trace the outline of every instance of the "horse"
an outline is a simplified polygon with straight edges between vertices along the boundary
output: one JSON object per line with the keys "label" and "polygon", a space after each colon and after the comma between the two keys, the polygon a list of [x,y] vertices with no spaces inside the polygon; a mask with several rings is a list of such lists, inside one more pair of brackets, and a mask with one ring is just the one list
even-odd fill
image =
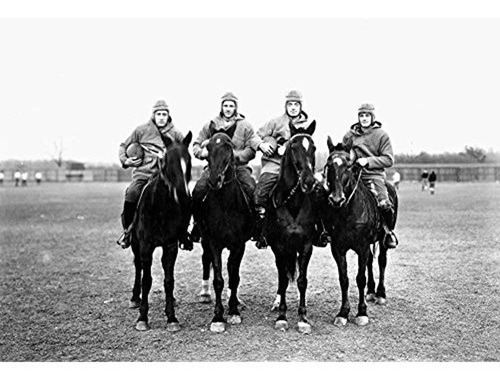
{"label": "horse", "polygon": [[212,332],[221,332],[225,330],[224,308],[222,304],[221,294],[224,287],[224,281],[222,273],[222,252],[225,247],[230,251],[227,264],[230,294],[228,304],[229,325],[241,324],[241,317],[238,307],[240,303],[237,296],[237,292],[240,281],[239,270],[245,250],[245,245],[252,235],[253,225],[253,212],[249,202],[250,198],[246,197],[236,175],[236,167],[232,139],[236,125],[225,131],[221,130],[217,131],[212,121],[210,128],[213,134],[210,139],[207,146],[208,153],[209,177],[208,183],[209,189],[201,207],[200,229],[202,237],[201,243],[203,250],[202,256],[204,289],[201,294],[202,300],[210,301],[210,295],[208,291],[208,283],[211,265],[214,273],[213,286],[216,295],[214,315],[210,328]]}
{"label": "horse", "polygon": [[172,332],[180,330],[180,325],[175,315],[173,291],[174,287],[174,268],[178,252],[178,245],[187,250],[192,250],[193,246],[187,231],[191,216],[191,197],[188,185],[191,178],[191,157],[188,151],[188,147],[193,137],[190,131],[180,143],[172,141],[169,137],[161,136],[166,148],[165,154],[159,154],[159,171],[154,174],[142,191],[133,224],[131,246],[134,257],[135,275],[135,280],[129,307],[138,308],[140,313],[135,328],[141,332],[150,329],[148,322],[148,297],[152,284],[151,267],[155,248],[161,246],[163,250],[161,260],[164,273],[164,285],[166,300],[165,313],[167,317],[167,330]]}
{"label": "horse", "polygon": [[[327,144],[330,152],[324,170],[325,175],[326,203],[323,213],[324,221],[331,238],[331,251],[337,265],[342,297],[342,302],[340,310],[334,321],[335,325],[342,326],[346,325],[350,307],[348,296],[348,289],[349,285],[346,256],[347,251],[352,250],[358,255],[358,269],[356,280],[359,294],[358,312],[354,322],[358,325],[366,325],[369,321],[365,299],[364,291],[366,284],[365,272],[368,271],[368,283],[366,300],[381,304],[385,304],[386,296],[384,283],[387,260],[387,249],[384,245],[383,241],[385,234],[382,225],[382,217],[375,196],[365,184],[361,181],[362,167],[355,163],[354,152],[350,152],[340,144],[334,145],[330,137],[328,137]],[[379,282],[376,293],[372,267],[374,255],[370,247],[374,249],[377,244],[379,248],[378,260],[379,266]],[[397,194],[393,186],[386,183],[389,196],[394,206],[394,213],[392,221],[394,227],[397,219],[398,199]]]}
{"label": "horse", "polygon": [[286,295],[289,281],[294,281],[298,264],[299,273],[297,284],[300,296],[298,312],[299,317],[298,326],[299,333],[311,333],[311,325],[307,317],[306,299],[307,279],[307,270],[313,248],[312,242],[315,230],[316,214],[316,189],[317,181],[314,176],[316,147],[312,138],[316,124],[314,120],[306,129],[297,129],[290,122],[290,130],[291,136],[287,144],[281,161],[280,172],[276,185],[271,193],[269,202],[266,210],[267,214],[264,227],[264,234],[275,256],[275,261],[278,273],[278,292],[276,303],[279,299],[278,315],[275,325],[276,329],[284,330],[288,329]]}

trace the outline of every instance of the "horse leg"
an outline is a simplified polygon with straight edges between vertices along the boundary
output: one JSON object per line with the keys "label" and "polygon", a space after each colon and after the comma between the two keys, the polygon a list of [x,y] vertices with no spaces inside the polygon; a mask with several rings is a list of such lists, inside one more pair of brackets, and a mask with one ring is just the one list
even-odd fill
{"label": "horse leg", "polygon": [[275,328],[282,330],[288,329],[288,325],[286,315],[287,308],[286,301],[286,293],[288,285],[289,280],[287,272],[286,261],[286,255],[282,254],[276,254],[276,264],[278,271],[278,294],[280,298],[280,303],[278,309],[278,315],[277,319],[275,323]]}
{"label": "horse leg", "polygon": [[166,300],[165,309],[165,313],[167,317],[167,331],[174,332],[180,330],[180,326],[175,314],[173,293],[175,280],[174,279],[174,269],[176,260],[178,253],[178,246],[176,242],[171,244],[162,246],[163,252],[161,260],[164,273],[164,287]]}
{"label": "horse leg", "polygon": [[377,304],[384,305],[386,302],[385,284],[384,286],[385,278],[385,272],[387,261],[387,248],[381,245],[380,250],[378,257],[379,271],[379,282],[377,288],[375,303]]}
{"label": "horse leg", "polygon": [[300,253],[298,257],[299,271],[299,276],[297,280],[297,284],[300,296],[298,313],[299,317],[298,328],[299,332],[309,334],[311,331],[311,325],[309,321],[306,316],[307,314],[306,301],[306,293],[308,281],[307,280],[307,272],[308,266],[312,252],[312,245],[310,244],[304,246],[304,250]]}
{"label": "horse leg", "polygon": [[229,279],[229,285],[230,295],[228,304],[229,308],[229,317],[228,322],[233,325],[237,324],[241,324],[241,318],[240,313],[238,309],[239,302],[237,294],[238,288],[240,281],[240,276],[239,272],[242,259],[244,254],[245,248],[245,243],[243,243],[235,249],[231,250],[228,260],[227,267]]}
{"label": "horse leg", "polygon": [[145,331],[149,329],[148,318],[148,311],[149,309],[148,298],[152,283],[152,277],[151,273],[152,259],[154,248],[149,247],[147,248],[141,248],[141,253],[140,254],[141,258],[143,275],[142,280],[142,298],[139,310],[140,314],[136,324],[136,329],[140,331]]}
{"label": "horse leg", "polygon": [[367,266],[368,278],[367,288],[366,301],[375,301],[375,283],[373,273],[373,261],[374,257],[372,251],[370,250],[368,258]]}
{"label": "horse leg", "polygon": [[199,293],[201,303],[210,303],[211,301],[209,282],[211,266],[212,257],[210,253],[210,248],[207,242],[205,237],[202,241],[202,246],[203,250],[202,257],[202,267],[203,273],[201,289],[200,294]]}
{"label": "horse leg", "polygon": [[222,248],[213,246],[213,242],[209,242],[210,248],[210,253],[212,257],[212,263],[214,272],[214,276],[213,285],[215,293],[216,298],[214,314],[210,328],[212,332],[216,332],[219,333],[225,331],[225,320],[223,316],[224,310],[222,302],[222,293],[224,285],[224,280],[222,274]]}
{"label": "horse leg", "polygon": [[340,310],[336,317],[334,321],[334,325],[341,326],[346,326],[347,320],[350,310],[350,306],[348,296],[348,291],[349,283],[347,267],[346,255],[346,251],[341,251],[334,246],[336,245],[332,243],[331,246],[332,254],[335,260],[337,265],[341,290],[342,302]]}
{"label": "horse leg", "polygon": [[357,325],[364,325],[368,324],[369,320],[367,313],[367,306],[365,300],[366,273],[367,262],[370,252],[370,248],[368,244],[364,249],[357,252],[358,256],[358,272],[356,277],[356,281],[358,289],[359,296],[358,311],[355,321]]}
{"label": "horse leg", "polygon": [[132,292],[132,297],[129,301],[129,308],[134,309],[139,308],[141,300],[140,296],[141,290],[141,283],[142,267],[140,255],[140,252],[136,243],[132,242],[132,250],[134,255],[135,277],[134,284]]}

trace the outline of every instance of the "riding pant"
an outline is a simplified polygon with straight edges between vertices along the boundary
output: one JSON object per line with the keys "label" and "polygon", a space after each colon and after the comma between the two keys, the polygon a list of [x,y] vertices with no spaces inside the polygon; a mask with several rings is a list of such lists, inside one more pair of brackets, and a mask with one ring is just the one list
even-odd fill
{"label": "riding pant", "polygon": [[265,172],[260,175],[255,191],[254,195],[254,199],[256,207],[266,208],[268,201],[270,192],[278,180],[279,176],[278,174]]}
{"label": "riding pant", "polygon": [[366,177],[362,176],[361,179],[370,190],[376,197],[379,204],[384,201],[390,201],[388,196],[388,192],[385,184],[385,180],[383,178],[373,177],[374,176]]}
{"label": "riding pant", "polygon": [[125,195],[125,201],[128,202],[132,202],[137,203],[139,200],[142,190],[149,180],[148,178],[137,178],[132,180],[132,181],[126,190]]}

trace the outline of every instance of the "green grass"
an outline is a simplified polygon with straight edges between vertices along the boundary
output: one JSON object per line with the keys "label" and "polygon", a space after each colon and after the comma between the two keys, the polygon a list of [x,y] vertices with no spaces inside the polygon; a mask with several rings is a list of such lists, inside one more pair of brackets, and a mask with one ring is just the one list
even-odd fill
{"label": "green grass", "polygon": [[[389,254],[386,284],[388,301],[386,306],[368,305],[370,324],[361,328],[350,322],[343,329],[332,325],[340,303],[340,291],[336,267],[328,248],[315,250],[309,268],[308,315],[314,324],[312,334],[305,336],[297,332],[297,298],[296,283],[290,285],[288,295],[288,316],[291,329],[284,333],[273,329],[276,312],[269,312],[276,289],[277,275],[271,250],[259,251],[249,241],[241,269],[240,296],[246,307],[242,312],[242,326],[229,327],[224,334],[212,334],[209,329],[214,304],[204,305],[197,303],[201,279],[200,245],[191,252],[180,251],[175,270],[175,293],[178,303],[176,311],[183,330],[174,334],[167,332],[164,311],[163,274],[159,260],[160,248],[155,253],[149,318],[152,330],[139,333],[133,328],[139,311],[126,308],[133,282],[132,252],[122,250],[114,243],[121,229],[119,217],[126,183],[53,184],[15,188],[11,186],[0,187],[0,296],[3,313],[0,332],[0,361],[403,361],[498,361],[500,344],[499,281],[500,185],[492,183],[462,184],[438,184],[435,196],[420,191],[419,184],[403,183],[400,192],[400,215],[396,231],[401,245]],[[356,259],[352,252],[348,257],[350,286],[351,318],[357,310]]]}

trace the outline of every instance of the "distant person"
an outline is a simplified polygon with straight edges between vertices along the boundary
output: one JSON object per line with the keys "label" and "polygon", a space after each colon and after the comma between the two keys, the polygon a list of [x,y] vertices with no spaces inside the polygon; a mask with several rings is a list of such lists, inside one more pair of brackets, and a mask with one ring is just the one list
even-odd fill
{"label": "distant person", "polygon": [[21,185],[23,186],[27,186],[28,174],[29,173],[25,171],[21,173]]}
{"label": "distant person", "polygon": [[5,177],[4,170],[0,170],[0,185],[3,185]]}
{"label": "distant person", "polygon": [[35,174],[35,179],[37,184],[40,185],[42,180],[42,173],[39,171],[38,170]]}
{"label": "distant person", "polygon": [[437,179],[436,173],[433,171],[432,170],[428,178],[429,186],[429,190],[432,195],[435,193],[435,183]]}
{"label": "distant person", "polygon": [[421,175],[421,181],[422,187],[421,185],[422,191],[423,191],[427,189],[428,187],[428,179],[429,175],[427,170],[424,170]]}
{"label": "distant person", "polygon": [[398,189],[399,191],[399,185],[401,177],[399,172],[397,171],[395,171],[392,178],[393,184],[397,191]]}
{"label": "distant person", "polygon": [[[255,133],[252,126],[238,110],[238,99],[233,93],[229,92],[222,95],[221,101],[220,110],[216,117],[204,125],[193,144],[193,153],[196,158],[203,160],[208,159],[208,151],[206,146],[213,134],[210,130],[210,125],[212,121],[215,125],[215,130],[220,130],[225,131],[236,125],[232,140],[236,162],[236,177],[252,206],[254,192],[256,183],[251,173],[252,171],[248,164],[249,161],[255,158],[257,146],[260,140]],[[193,190],[193,215],[194,223],[192,233],[192,238],[194,242],[199,242],[201,234],[199,227],[199,223],[202,207],[202,203],[208,192],[209,167],[204,169]]]}
{"label": "distant person", "polygon": [[[184,139],[182,133],[176,129],[173,123],[169,108],[164,100],[159,100],[154,105],[152,111],[152,115],[148,122],[136,128],[128,138],[119,145],[119,159],[124,169],[132,167],[132,181],[126,190],[123,211],[121,216],[122,224],[124,229],[117,242],[123,249],[128,248],[131,243],[131,229],[129,229],[134,219],[136,209],[142,190],[152,175],[158,171],[158,160],[157,151],[165,152],[165,146],[161,135],[170,137],[174,141],[180,142]],[[133,143],[137,143],[141,144],[144,151],[144,158],[126,156],[126,149]]]}
{"label": "distant person", "polygon": [[374,107],[372,104],[364,103],[358,110],[358,122],[352,126],[343,139],[343,146],[355,152],[356,158],[356,163],[363,168],[361,176],[362,181],[367,185],[375,196],[382,214],[383,227],[385,232],[384,243],[385,247],[390,248],[395,248],[398,244],[396,236],[391,228],[393,213],[393,204],[391,203],[385,183],[386,177],[385,168],[391,167],[394,162],[393,150],[389,136],[382,128],[382,124],[375,120]]}
{"label": "distant person", "polygon": [[15,186],[18,187],[21,179],[21,172],[18,170],[17,169],[14,173],[14,176]]}

